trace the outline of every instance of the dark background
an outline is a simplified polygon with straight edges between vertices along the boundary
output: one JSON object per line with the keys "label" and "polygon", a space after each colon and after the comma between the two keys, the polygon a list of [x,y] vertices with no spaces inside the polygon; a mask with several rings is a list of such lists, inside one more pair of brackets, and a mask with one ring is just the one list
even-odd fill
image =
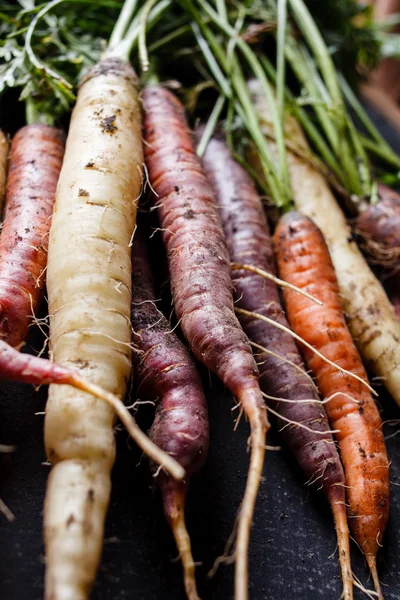
{"label": "dark background", "polygon": [[[327,502],[321,494],[305,485],[296,465],[284,448],[280,452],[267,452],[264,474],[255,515],[250,548],[250,580],[252,600],[315,599],[337,600],[342,595],[334,529]],[[177,554],[172,537],[163,517],[159,493],[155,488],[146,463],[136,448],[131,447],[125,431],[117,431],[118,458],[112,474],[113,484],[110,507],[106,524],[103,556],[92,596],[93,600],[120,600],[130,598],[142,600],[184,600],[180,564],[174,560]],[[30,386],[0,382],[0,443],[17,445],[17,452],[0,456],[0,496],[17,517],[11,524],[0,514],[0,597],[5,600],[38,600],[43,596],[44,554],[42,539],[42,510],[48,471],[43,443],[43,413],[47,391],[44,387],[37,392]],[[206,576],[216,557],[220,555],[231,532],[244,489],[248,462],[247,445],[248,427],[243,419],[237,431],[233,431],[232,399],[217,380],[203,371],[204,383],[209,403],[211,427],[211,448],[205,467],[193,480],[188,498],[187,523],[192,538],[194,558],[203,564],[197,568],[199,591],[203,600],[233,598],[233,566],[222,566],[211,581]],[[400,511],[400,439],[392,437],[386,441],[391,467],[391,517],[377,563],[386,599],[400,599],[400,564],[399,541]],[[400,423],[389,422],[400,418],[399,409],[382,391],[380,398],[385,435],[392,436],[400,429]],[[0,126],[10,133],[21,121],[23,112],[14,113],[16,103],[5,102],[0,117]],[[363,558],[354,543],[352,549],[353,570],[365,586],[373,588]],[[41,335],[32,328],[27,351],[39,351],[44,343]],[[400,142],[385,123],[378,119],[381,129],[400,151]],[[147,408],[138,416],[142,426],[147,428],[151,415]],[[268,439],[270,445],[279,443],[273,432]],[[355,592],[355,598],[365,597],[361,592]]]}

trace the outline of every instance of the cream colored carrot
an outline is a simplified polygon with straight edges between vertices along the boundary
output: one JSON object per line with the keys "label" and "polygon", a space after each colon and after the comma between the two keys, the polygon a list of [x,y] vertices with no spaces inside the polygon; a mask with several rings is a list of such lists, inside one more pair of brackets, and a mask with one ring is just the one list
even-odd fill
{"label": "cream colored carrot", "polygon": [[[89,72],[81,84],[72,117],[63,166],[60,176],[50,236],[47,278],[50,320],[50,347],[54,360],[62,365],[72,367],[91,381],[120,397],[124,395],[131,370],[131,273],[130,244],[135,226],[137,202],[141,191],[143,158],[141,136],[141,115],[136,77],[130,66],[119,58],[104,59]],[[113,425],[114,411],[105,404],[67,387],[51,386],[46,410],[45,439],[48,458],[54,465],[49,480],[45,505],[46,598],[53,600],[80,600],[88,597],[101,554],[104,522],[110,494],[110,473],[115,457]]]}

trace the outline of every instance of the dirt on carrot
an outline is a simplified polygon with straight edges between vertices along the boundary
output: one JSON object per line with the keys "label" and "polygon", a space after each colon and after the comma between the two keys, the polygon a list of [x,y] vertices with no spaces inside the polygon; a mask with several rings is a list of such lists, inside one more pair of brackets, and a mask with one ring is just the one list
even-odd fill
{"label": "dirt on carrot", "polygon": [[245,600],[248,596],[247,552],[254,509],[264,461],[266,433],[269,425],[258,381],[258,372],[248,340],[234,314],[233,295],[228,252],[213,193],[207,181],[196,153],[182,105],[172,93],[160,86],[152,86],[143,91],[145,155],[151,185],[157,196],[156,204],[168,256],[174,307],[184,335],[196,357],[219,377],[237,398],[250,423],[251,431],[251,453],[249,474],[244,498],[239,516],[236,552],[235,588],[235,600]]}
{"label": "dirt on carrot", "polygon": [[324,490],[331,504],[338,532],[339,554],[342,570],[344,598],[352,599],[352,575],[350,563],[348,526],[346,522],[344,473],[323,406],[320,401],[315,385],[304,369],[303,362],[294,340],[289,334],[258,318],[254,313],[264,316],[289,327],[282,308],[276,283],[246,269],[239,270],[240,264],[249,264],[272,274],[276,271],[271,237],[262,202],[250,177],[240,164],[234,161],[227,146],[222,140],[214,138],[208,144],[203,160],[206,173],[215,193],[231,260],[235,265],[232,275],[235,292],[235,307],[254,314],[250,316],[239,312],[239,320],[252,343],[260,374],[260,383],[268,405],[282,417],[278,422],[281,436],[288,446],[302,469],[306,479]]}
{"label": "dirt on carrot", "polygon": [[48,237],[54,205],[56,189],[64,153],[65,138],[63,133],[55,128],[40,124],[33,124],[21,128],[12,141],[9,160],[4,221],[0,239],[0,338],[15,347],[25,341],[29,324],[36,315],[43,296],[47,258]]}
{"label": "dirt on carrot", "polygon": [[[63,165],[60,175],[50,233],[47,278],[50,320],[50,349],[56,362],[76,369],[84,377],[122,398],[131,375],[131,242],[135,228],[137,204],[142,185],[143,155],[141,136],[141,119],[137,77],[126,61],[112,56],[104,59],[87,73],[81,83],[71,119]],[[110,493],[110,475],[115,456],[114,427],[115,412],[112,408],[94,400],[88,403],[86,395],[70,388],[50,387],[45,420],[45,440],[48,456],[53,465],[48,482],[45,511],[46,579],[46,598],[51,599],[68,597],[81,600],[88,597],[101,555],[104,524]],[[112,133],[103,127],[104,119],[112,117],[115,129]]]}
{"label": "dirt on carrot", "polygon": [[[346,480],[349,524],[355,538],[365,555],[373,576],[376,589],[380,593],[379,582],[376,570],[376,554],[381,544],[389,513],[389,464],[382,431],[382,424],[376,404],[367,386],[357,379],[337,370],[306,347],[302,349],[307,363],[314,375],[321,394],[326,397],[338,394],[325,405],[332,428],[338,431],[336,435],[344,468]],[[288,289],[283,291],[289,321],[295,332],[329,359],[367,382],[367,375],[348,329],[340,303],[338,285],[328,249],[319,230],[311,220],[299,213],[288,213],[279,222],[274,235],[274,239],[280,276],[300,288],[304,289],[323,302],[323,306],[313,303],[307,298]]]}
{"label": "dirt on carrot", "polygon": [[143,221],[136,232],[132,250],[133,284],[132,309],[133,342],[136,350],[133,354],[133,361],[136,385],[140,398],[154,401],[156,408],[156,415],[150,434],[151,439],[161,448],[175,458],[185,469],[187,476],[184,482],[179,483],[159,470],[158,464],[151,463],[153,474],[159,473],[156,478],[162,494],[165,514],[174,535],[184,570],[184,580],[186,593],[189,600],[198,600],[194,571],[195,566],[191,550],[190,538],[186,529],[184,512],[187,492],[191,475],[200,469],[207,455],[209,440],[209,427],[206,402],[199,373],[189,352],[173,330],[172,325],[157,308],[156,295],[148,252],[148,231]]}
{"label": "dirt on carrot", "polygon": [[400,268],[400,195],[383,184],[378,184],[378,190],[380,198],[376,204],[371,205],[363,212],[358,217],[355,223],[355,230],[361,239],[361,246],[371,264],[380,268],[387,274],[396,274]]}

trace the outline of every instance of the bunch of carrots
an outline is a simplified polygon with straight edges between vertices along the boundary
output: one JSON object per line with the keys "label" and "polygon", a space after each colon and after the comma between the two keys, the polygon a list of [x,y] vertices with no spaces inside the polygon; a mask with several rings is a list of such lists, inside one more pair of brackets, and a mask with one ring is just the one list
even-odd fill
{"label": "bunch of carrots", "polygon": [[[376,396],[366,369],[379,377],[400,405],[400,322],[384,290],[355,242],[358,235],[366,256],[385,273],[398,269],[400,199],[380,182],[370,157],[380,155],[381,164],[400,166],[399,159],[374,130],[346,81],[339,76],[321,33],[303,0],[230,5],[223,0],[125,1],[117,10],[106,2],[88,7],[109,37],[107,47],[84,31],[67,31],[59,0],[20,10],[5,6],[8,51],[1,88],[22,87],[28,123],[9,141],[7,134],[0,134],[0,198],[5,204],[0,243],[0,377],[36,384],[50,384],[44,427],[45,447],[51,467],[44,508],[44,533],[46,556],[45,597],[49,600],[83,600],[89,597],[100,561],[115,453],[114,424],[117,415],[149,460],[182,564],[186,598],[198,600],[195,565],[185,518],[186,498],[191,478],[205,462],[210,441],[207,401],[196,361],[221,379],[249,424],[249,470],[231,541],[235,600],[249,598],[248,552],[254,511],[262,476],[268,481],[268,461],[264,464],[270,415],[307,481],[324,491],[332,512],[345,600],[352,600],[354,585],[373,597],[383,598],[376,561],[389,517],[389,463]],[[49,320],[49,360],[20,352],[43,299],[46,285]],[[174,316],[163,312],[148,242],[156,230],[160,231],[168,269]],[[154,421],[147,437],[123,403],[129,386],[137,397],[154,403]],[[187,75],[186,95],[176,93],[177,64],[163,56],[167,47],[190,58],[206,82]],[[352,573],[350,535],[364,554],[376,591],[367,590]],[[311,100],[307,109],[297,101],[285,75],[287,68]],[[95,60],[88,59],[82,74],[76,67],[82,41],[93,44]],[[357,131],[345,101],[358,113],[370,137]],[[67,132],[56,126],[62,109],[67,112],[73,108]],[[272,30],[275,69],[264,37]],[[52,58],[46,61],[45,34],[53,40]],[[350,225],[334,194],[354,217]],[[54,116],[49,98],[58,102]],[[130,62],[140,65],[140,79]]]}

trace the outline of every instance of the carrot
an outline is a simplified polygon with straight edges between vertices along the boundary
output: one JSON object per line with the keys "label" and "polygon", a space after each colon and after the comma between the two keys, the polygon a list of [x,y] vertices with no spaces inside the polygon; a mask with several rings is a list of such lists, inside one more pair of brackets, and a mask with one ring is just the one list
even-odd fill
{"label": "carrot", "polygon": [[38,309],[42,299],[45,280],[44,274],[47,260],[48,235],[50,227],[56,188],[64,152],[64,134],[55,128],[39,124],[33,124],[21,128],[12,141],[9,161],[6,194],[6,209],[0,241],[0,338],[15,347],[24,342],[30,321]]}
{"label": "carrot", "polygon": [[266,433],[269,425],[258,381],[258,373],[248,340],[240,327],[234,313],[228,253],[213,194],[197,157],[182,105],[174,95],[160,86],[145,88],[143,93],[145,149],[146,162],[152,187],[157,195],[158,214],[168,255],[174,307],[184,335],[197,359],[218,375],[231,392],[236,396],[250,422],[252,447],[249,474],[244,498],[239,515],[236,551],[235,596],[237,600],[244,600],[248,596],[247,585],[248,575],[247,554],[252,518],[263,466]]}
{"label": "carrot", "polygon": [[[325,397],[340,393],[325,405],[332,427],[338,431],[337,436],[346,479],[350,527],[357,542],[365,555],[372,574],[377,592],[381,594],[376,568],[376,556],[388,520],[389,508],[389,467],[378,409],[368,388],[359,381],[343,372],[339,372],[306,347],[303,351],[307,364],[315,376],[321,393]],[[282,218],[277,227],[274,236],[279,273],[285,280],[310,293],[323,302],[321,306],[288,289],[283,291],[289,321],[295,332],[329,359],[367,382],[367,375],[347,327],[340,303],[338,286],[328,249],[319,230],[310,219],[298,213],[289,213]]]}
{"label": "carrot", "polygon": [[357,219],[355,225],[356,232],[361,236],[362,242],[362,248],[365,252],[371,263],[378,266],[390,273],[396,272],[400,267],[400,195],[383,184],[379,184],[378,188],[380,199],[376,204],[369,205],[367,209],[360,214]]}
{"label": "carrot", "polygon": [[[143,158],[141,136],[141,118],[136,76],[126,59],[110,53],[89,71],[81,82],[71,120],[63,165],[57,190],[55,208],[50,233],[47,278],[50,320],[50,348],[55,361],[63,365],[72,366],[91,380],[120,397],[124,396],[131,372],[131,242],[135,225],[137,202],[141,191]],[[50,387],[45,420],[45,443],[50,462],[54,465],[49,478],[45,506],[46,598],[53,600],[68,598],[80,600],[88,596],[101,555],[104,520],[110,496],[110,474],[115,456],[113,425],[114,411],[99,402],[88,402],[85,396],[67,388]]]}
{"label": "carrot", "polygon": [[0,132],[0,217],[3,210],[3,206],[5,194],[6,180],[7,165],[9,144],[6,136],[1,129]]}
{"label": "carrot", "polygon": [[[139,395],[155,402],[157,410],[150,437],[162,449],[173,456],[185,469],[187,476],[184,482],[178,482],[161,472],[156,478],[162,494],[165,514],[174,535],[184,569],[184,580],[187,597],[191,600],[198,598],[194,573],[195,566],[192,555],[189,535],[186,529],[184,513],[186,496],[191,475],[200,469],[206,457],[209,440],[209,428],[206,402],[199,373],[188,351],[172,330],[172,326],[156,306],[156,296],[144,231],[141,227],[136,234],[132,250],[133,282],[132,323],[134,331],[134,344],[137,351],[132,355]],[[151,468],[156,474],[159,470],[159,466],[152,463]]]}
{"label": "carrot", "polygon": [[57,384],[67,385],[83,391],[100,399],[113,408],[120,418],[135,441],[150,458],[170,471],[172,475],[178,479],[183,479],[185,472],[178,463],[149,440],[136,424],[132,416],[119,398],[89,381],[78,372],[70,368],[57,364],[45,359],[21,353],[0,339],[0,380],[17,381],[36,385]]}
{"label": "carrot", "polygon": [[[268,404],[284,418],[278,422],[282,427],[281,436],[289,447],[303,471],[307,480],[315,482],[321,486],[328,497],[333,513],[337,530],[339,549],[339,558],[342,570],[344,598],[352,599],[352,575],[349,550],[349,534],[346,515],[344,473],[333,439],[325,412],[313,383],[303,367],[301,357],[294,340],[289,334],[253,316],[249,316],[239,311],[239,319],[245,332],[253,343],[258,362],[261,388],[266,394]],[[224,141],[214,138],[208,144],[203,160],[206,173],[215,193],[231,259],[238,267],[242,264],[254,266],[275,275],[275,264],[269,228],[262,204],[252,180],[243,168],[233,160]],[[246,311],[263,315],[288,327],[280,302],[277,286],[273,281],[264,279],[256,273],[239,269],[231,270],[235,293],[235,306]]]}
{"label": "carrot", "polygon": [[[355,242],[350,229],[324,177],[308,162],[299,155],[311,152],[296,119],[286,117],[286,134],[291,143],[303,152],[296,154],[289,149],[288,154],[289,168],[295,203],[298,210],[312,219],[320,229],[327,243],[338,280],[342,309],[348,317],[349,328],[365,363],[375,374],[381,378],[396,402],[400,405],[400,324],[395,316],[393,308],[383,288],[371,271]],[[271,133],[266,106],[257,82],[250,82],[249,85],[263,132],[269,136]]]}

